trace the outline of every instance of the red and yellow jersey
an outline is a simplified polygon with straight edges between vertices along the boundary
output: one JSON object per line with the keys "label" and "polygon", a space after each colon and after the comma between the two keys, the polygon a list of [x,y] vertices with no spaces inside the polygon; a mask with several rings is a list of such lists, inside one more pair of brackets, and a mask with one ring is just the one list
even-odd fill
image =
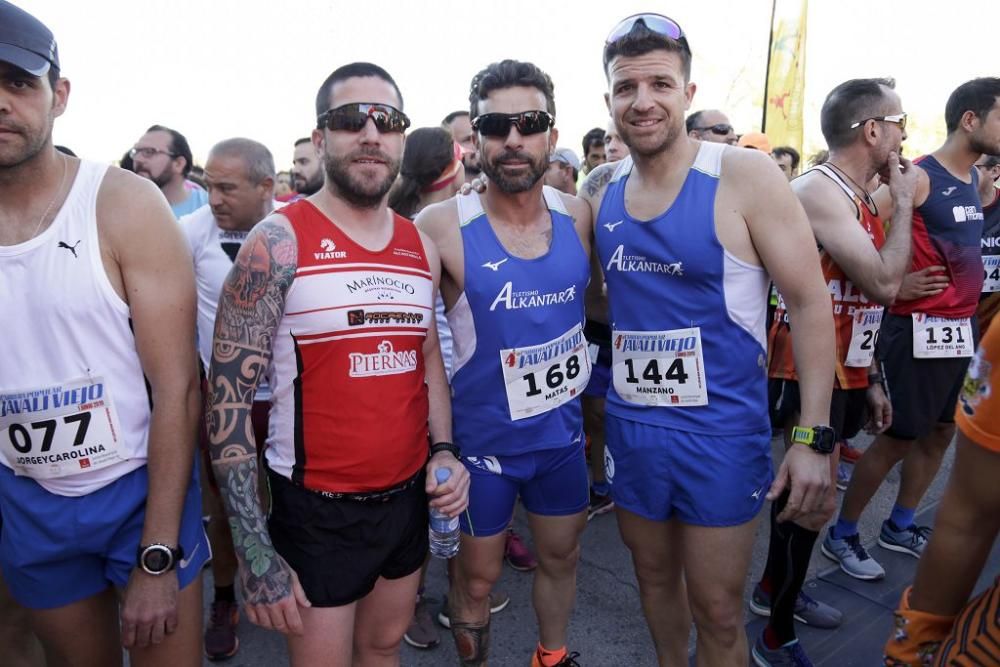
{"label": "red and yellow jersey", "polygon": [[[865,358],[873,354],[883,308],[867,298],[826,251],[820,248],[821,268],[831,296],[835,327],[836,353],[836,389],[867,388],[868,365],[850,365],[859,354]],[[789,321],[784,302],[779,296],[778,305],[768,331],[768,374],[770,378],[797,380]],[[841,187],[856,207],[858,223],[864,228],[876,249],[880,249],[886,240],[884,226],[879,214],[862,201],[834,170],[823,164],[812,169],[830,178]],[[852,339],[856,347],[849,363],[849,354],[852,350]]]}
{"label": "red and yellow jersey", "polygon": [[290,221],[298,244],[298,266],[273,343],[273,357],[269,370],[273,390],[267,454],[271,469],[308,489],[333,492],[363,492],[387,489],[415,475],[428,457],[428,402],[422,349],[433,315],[433,280],[418,231],[409,220],[395,215],[393,236],[385,248],[372,252],[354,242],[308,200],[289,204],[279,212]]}
{"label": "red and yellow jersey", "polygon": [[992,326],[982,340],[978,349],[970,364],[961,390],[956,408],[956,424],[967,437],[988,449],[1000,452],[1000,326]]}

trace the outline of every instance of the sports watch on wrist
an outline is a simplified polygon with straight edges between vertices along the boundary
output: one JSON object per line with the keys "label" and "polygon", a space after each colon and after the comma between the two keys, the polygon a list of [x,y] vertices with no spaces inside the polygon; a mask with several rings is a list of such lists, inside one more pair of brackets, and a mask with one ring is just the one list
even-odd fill
{"label": "sports watch on wrist", "polygon": [[183,557],[183,551],[181,547],[173,548],[161,543],[155,543],[148,545],[139,545],[137,552],[137,566],[148,574],[156,576],[164,574],[176,568],[178,563]]}
{"label": "sports watch on wrist", "polygon": [[792,431],[792,435],[791,439],[792,443],[805,445],[814,451],[821,454],[830,454],[834,451],[835,445],[835,432],[830,426],[821,426],[807,427],[795,426]]}

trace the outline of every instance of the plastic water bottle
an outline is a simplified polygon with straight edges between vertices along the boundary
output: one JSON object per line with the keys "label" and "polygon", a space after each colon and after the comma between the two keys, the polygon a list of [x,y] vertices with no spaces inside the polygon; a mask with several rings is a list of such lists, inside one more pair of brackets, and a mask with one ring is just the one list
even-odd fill
{"label": "plastic water bottle", "polygon": [[[459,519],[456,515],[453,519],[432,506],[429,511],[429,546],[431,554],[439,558],[450,559],[458,553],[459,547]],[[451,475],[451,470],[447,468],[437,468],[435,475],[438,485],[447,482]]]}

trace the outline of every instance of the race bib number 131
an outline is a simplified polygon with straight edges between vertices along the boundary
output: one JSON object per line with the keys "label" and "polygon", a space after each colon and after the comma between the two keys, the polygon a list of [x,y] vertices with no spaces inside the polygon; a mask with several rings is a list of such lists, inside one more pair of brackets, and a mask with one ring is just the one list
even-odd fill
{"label": "race bib number 131", "polygon": [[613,331],[613,381],[615,389],[621,398],[627,402],[651,406],[678,407],[708,405],[708,400],[699,327],[655,332]]}
{"label": "race bib number 131", "polygon": [[927,315],[923,313],[914,313],[912,317],[913,337],[913,357],[920,359],[971,357],[975,351],[970,318],[952,319]]}

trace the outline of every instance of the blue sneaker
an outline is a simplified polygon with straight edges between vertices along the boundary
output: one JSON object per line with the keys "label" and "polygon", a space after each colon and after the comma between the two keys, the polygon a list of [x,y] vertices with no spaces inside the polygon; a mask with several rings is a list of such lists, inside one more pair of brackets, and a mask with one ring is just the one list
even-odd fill
{"label": "blue sneaker", "polygon": [[922,554],[932,532],[932,528],[925,526],[918,526],[914,524],[899,530],[891,521],[887,520],[883,522],[877,544],[884,548],[909,555],[919,559]]}
{"label": "blue sneaker", "polygon": [[[794,606],[794,619],[804,624],[823,629],[833,629],[839,627],[842,622],[842,613],[838,610],[827,604],[812,598],[804,592],[800,592]],[[761,616],[769,617],[771,613],[771,603],[770,596],[758,584],[753,591],[749,606],[752,612]]]}
{"label": "blue sneaker", "polygon": [[760,634],[752,649],[752,658],[757,667],[813,667],[813,664],[806,654],[799,641],[795,640],[776,649],[768,649],[763,640],[763,634]]}

